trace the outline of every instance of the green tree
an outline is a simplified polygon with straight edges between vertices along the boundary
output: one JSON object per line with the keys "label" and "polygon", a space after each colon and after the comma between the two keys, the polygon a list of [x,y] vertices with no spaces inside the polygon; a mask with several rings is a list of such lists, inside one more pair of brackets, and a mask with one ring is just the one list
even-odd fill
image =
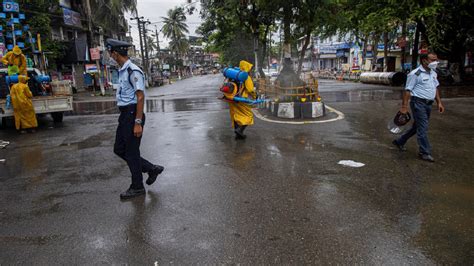
{"label": "green tree", "polygon": [[154,52],[156,54],[158,51],[158,47],[156,41],[157,40],[150,36],[147,36],[147,45],[146,49],[147,49],[150,56],[151,58],[153,55]]}
{"label": "green tree", "polygon": [[[253,63],[257,72],[262,76],[264,76],[262,69],[264,56],[267,52],[268,36],[277,14],[276,6],[270,1],[266,0],[257,0],[253,1],[245,0],[240,1],[230,0],[202,0],[201,5],[202,9],[201,13],[204,23],[200,26],[199,31],[207,42],[212,41],[210,44],[213,50],[220,53],[222,63],[235,65],[241,60],[246,60]],[[250,57],[248,56],[249,52],[254,54]],[[240,53],[236,54],[237,50]]]}
{"label": "green tree", "polygon": [[175,54],[175,61],[179,62],[180,55],[184,55],[189,47],[189,45],[185,37],[185,33],[188,33],[188,27],[186,23],[186,16],[183,8],[177,6],[176,8],[168,10],[167,17],[162,17],[164,24],[162,30],[163,33],[166,38],[170,39],[169,47],[171,51]]}
{"label": "green tree", "polygon": [[459,72],[454,74],[464,75],[464,58],[467,51],[472,51],[474,48],[474,24],[474,2],[467,0],[457,0],[451,1],[445,0],[440,3],[440,5],[436,12],[427,17],[422,21],[425,23],[427,39],[430,46],[441,57],[449,60],[450,63],[454,64],[458,67],[452,68],[454,72],[459,66]]}
{"label": "green tree", "polygon": [[137,0],[86,0],[90,2],[92,14],[92,21],[96,26],[100,26],[107,32],[111,33],[122,32],[126,32],[128,29],[128,25],[125,16],[125,12],[136,12]]}
{"label": "green tree", "polygon": [[[62,17],[59,7],[59,0],[21,0],[17,2],[20,4],[20,8],[25,14],[27,23],[30,27],[30,32],[35,39],[37,34],[41,35],[42,50],[46,52],[50,68],[56,68],[56,61],[64,57],[64,45],[62,42],[53,40],[50,38],[51,34],[51,18],[55,16],[58,17]],[[29,47],[25,47],[24,53],[30,57],[33,57],[32,49]],[[24,34],[23,38],[29,39],[27,34]]]}

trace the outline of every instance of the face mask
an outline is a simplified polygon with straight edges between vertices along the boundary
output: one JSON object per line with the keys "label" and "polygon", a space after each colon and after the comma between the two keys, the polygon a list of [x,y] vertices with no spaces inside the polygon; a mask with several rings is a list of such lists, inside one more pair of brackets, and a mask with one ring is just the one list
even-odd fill
{"label": "face mask", "polygon": [[430,69],[434,70],[438,67],[436,66],[440,63],[437,61],[435,61],[430,63],[429,62],[428,66]]}

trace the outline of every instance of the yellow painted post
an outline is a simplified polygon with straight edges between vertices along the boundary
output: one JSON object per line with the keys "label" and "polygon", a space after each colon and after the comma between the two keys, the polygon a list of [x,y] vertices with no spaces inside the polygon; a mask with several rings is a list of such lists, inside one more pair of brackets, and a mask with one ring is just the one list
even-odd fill
{"label": "yellow painted post", "polygon": [[41,40],[41,36],[38,32],[37,36],[38,50],[40,52],[42,51]]}

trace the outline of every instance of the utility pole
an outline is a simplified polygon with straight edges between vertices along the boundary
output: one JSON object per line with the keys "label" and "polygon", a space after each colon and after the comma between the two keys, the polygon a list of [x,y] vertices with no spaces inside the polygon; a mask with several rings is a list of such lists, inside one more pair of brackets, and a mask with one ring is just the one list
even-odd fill
{"label": "utility pole", "polygon": [[143,34],[145,50],[145,71],[148,75],[150,70],[149,62],[149,58],[148,47],[149,49],[148,43],[149,39],[148,41],[147,30],[146,25],[151,23],[150,22],[148,19],[147,21],[143,21]]}
{"label": "utility pole", "polygon": [[[90,2],[90,0],[86,0],[86,8],[88,15],[88,26],[90,42],[90,47],[88,48],[95,48],[96,44],[94,40],[93,28],[92,21],[92,12]],[[96,60],[97,72],[99,84],[101,92],[101,95],[104,96],[105,94],[105,89],[104,85],[102,81],[101,73],[101,69],[99,60]],[[94,93],[95,91],[95,85],[94,87]]]}
{"label": "utility pole", "polygon": [[141,26],[142,22],[141,20],[145,18],[143,16],[138,18],[138,13],[137,12],[137,16],[133,18],[130,18],[130,20],[137,20],[138,26],[139,35],[140,47],[140,55],[142,62],[143,65],[145,61],[144,57],[143,48],[142,34],[142,30]]}
{"label": "utility pole", "polygon": [[161,58],[160,46],[159,35],[156,24],[155,26],[155,31],[157,44],[157,48],[158,62],[158,69],[161,69],[161,59],[160,56]]}

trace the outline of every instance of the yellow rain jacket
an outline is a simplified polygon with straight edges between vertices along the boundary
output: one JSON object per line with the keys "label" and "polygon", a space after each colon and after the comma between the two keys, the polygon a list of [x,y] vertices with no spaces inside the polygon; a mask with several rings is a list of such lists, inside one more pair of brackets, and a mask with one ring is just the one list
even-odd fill
{"label": "yellow rain jacket", "polygon": [[[247,125],[253,125],[254,121],[253,116],[250,105],[243,103],[233,102],[229,102],[230,110],[230,115],[232,123],[232,127],[234,127],[234,123],[236,123],[240,126]],[[242,97],[248,98],[250,95],[255,98],[256,94],[253,82],[250,75],[244,83],[244,87],[241,94]],[[239,65],[240,70],[247,72],[249,72],[253,66],[252,64],[246,61],[242,60]]]}
{"label": "yellow rain jacket", "polygon": [[21,49],[17,46],[15,46],[13,50],[13,51],[8,52],[7,54],[3,56],[2,61],[3,65],[6,66],[13,65],[18,67],[19,71],[18,73],[10,73],[12,74],[25,75],[26,77],[27,73],[27,63],[26,58],[22,53]]}
{"label": "yellow rain jacket", "polygon": [[33,96],[27,84],[26,85],[28,78],[25,76],[19,76],[19,83],[13,85],[10,90],[11,99],[14,113],[15,123],[16,129],[18,130],[22,129],[35,128],[38,126],[36,116],[33,105],[32,100]]}

